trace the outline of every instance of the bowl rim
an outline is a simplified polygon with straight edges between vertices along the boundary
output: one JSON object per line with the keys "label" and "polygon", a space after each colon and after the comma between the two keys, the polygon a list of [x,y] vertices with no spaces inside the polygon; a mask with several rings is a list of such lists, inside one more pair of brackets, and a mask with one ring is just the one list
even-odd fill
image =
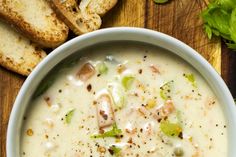
{"label": "bowl rim", "polygon": [[[173,52],[176,48],[176,51],[182,51],[183,54],[176,54],[180,57],[186,61],[198,71],[205,79],[209,79],[214,86],[218,92],[215,96],[224,98],[224,105],[227,110],[228,111],[224,111],[224,116],[232,118],[233,119],[228,119],[230,126],[229,131],[233,132],[233,130],[236,130],[236,109],[233,98],[228,88],[221,77],[209,63],[198,53],[193,49],[184,43],[168,35],[156,31],[143,28],[127,27],[115,27],[111,28],[108,28],[102,29],[89,33],[76,37],[63,44],[54,50],[42,61],[36,67],[28,77],[25,81],[20,90],[16,98],[11,112],[7,130],[7,134],[6,147],[8,157],[18,157],[16,149],[17,142],[21,142],[16,138],[21,138],[16,136],[16,132],[20,129],[16,122],[18,121],[20,116],[20,112],[26,112],[20,108],[28,106],[23,100],[33,90],[30,90],[34,80],[41,78],[40,80],[45,77],[46,73],[52,69],[50,68],[46,70],[44,69],[49,65],[52,67],[65,58],[71,54],[76,53],[76,51],[71,49],[70,48],[77,44],[90,40],[99,43],[105,35],[106,36],[111,38],[112,34],[114,39],[119,40],[127,40],[127,35],[134,36],[134,38],[128,37],[131,40],[135,41],[139,41],[139,39],[135,39],[135,36],[140,38],[141,36],[147,40],[155,40],[161,42],[153,44],[164,48],[175,54],[178,52]],[[228,148],[229,152],[228,156],[232,157],[236,154],[236,150],[232,149],[234,145],[232,144],[236,144],[236,134],[230,134],[231,144],[230,148]],[[64,51],[74,51],[67,54],[63,54]],[[173,47],[170,51],[168,45]],[[205,74],[201,74],[203,70]],[[90,46],[94,44],[94,43],[91,43]],[[189,57],[189,60],[185,59]],[[56,59],[59,58],[59,61]]]}

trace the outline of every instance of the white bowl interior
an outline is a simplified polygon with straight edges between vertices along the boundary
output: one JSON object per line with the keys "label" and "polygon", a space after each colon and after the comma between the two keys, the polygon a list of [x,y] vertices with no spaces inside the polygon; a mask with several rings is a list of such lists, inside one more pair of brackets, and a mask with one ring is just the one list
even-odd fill
{"label": "white bowl interior", "polygon": [[183,59],[195,68],[205,79],[211,87],[214,92],[222,104],[222,108],[227,121],[228,135],[228,144],[229,148],[228,157],[234,157],[236,153],[236,149],[234,149],[234,145],[236,145],[236,135],[234,132],[236,129],[236,110],[234,102],[232,97],[227,87],[222,79],[218,74],[204,58],[200,56],[197,52],[185,44],[178,40],[162,33],[157,32],[145,29],[139,28],[117,27],[119,28],[114,28],[104,29],[83,35],[73,39],[66,43],[56,49],[45,58],[35,69],[27,79],[21,89],[16,99],[10,118],[7,134],[7,157],[20,157],[20,143],[21,129],[23,117],[27,107],[32,95],[36,89],[40,82],[47,74],[51,69],[65,58],[82,49],[93,45],[105,42],[118,41],[128,41],[141,42],[154,45],[162,48],[166,49],[175,54]]}

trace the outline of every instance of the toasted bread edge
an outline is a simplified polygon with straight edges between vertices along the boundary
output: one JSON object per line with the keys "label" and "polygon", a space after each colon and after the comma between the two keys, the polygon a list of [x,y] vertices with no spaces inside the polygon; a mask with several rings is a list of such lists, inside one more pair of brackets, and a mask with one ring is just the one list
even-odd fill
{"label": "toasted bread edge", "polygon": [[[63,43],[64,43],[67,38],[69,30],[67,26],[65,24],[65,28],[66,29],[62,30],[62,35],[61,33],[59,38],[58,36],[56,37],[50,36],[49,38],[47,35],[46,37],[44,32],[40,32],[28,23],[24,21],[24,19],[15,12],[8,8],[4,8],[5,10],[6,11],[1,11],[0,9],[0,18],[2,19],[9,24],[15,28],[13,29],[15,29],[23,35],[25,36],[42,47],[44,47],[53,48],[58,46]],[[7,11],[10,14],[6,14]]]}

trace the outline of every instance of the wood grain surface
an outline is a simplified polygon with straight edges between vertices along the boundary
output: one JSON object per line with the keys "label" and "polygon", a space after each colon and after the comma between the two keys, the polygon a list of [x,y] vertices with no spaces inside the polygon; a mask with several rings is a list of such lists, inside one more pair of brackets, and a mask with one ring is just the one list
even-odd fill
{"label": "wood grain surface", "polygon": [[[219,38],[216,38],[211,41],[209,41],[203,31],[202,25],[202,21],[199,15],[201,11],[206,5],[205,0],[174,0],[164,5],[157,5],[151,0],[119,0],[119,1],[115,8],[106,15],[103,19],[103,28],[118,26],[124,26],[143,27],[159,31],[171,35],[184,42],[196,50],[209,61],[222,76],[225,80],[234,96],[236,96],[236,82],[234,81],[236,78],[236,52],[230,52],[223,43],[222,48],[221,47],[221,43]],[[6,139],[6,131],[10,112],[16,96],[23,83],[25,78],[4,69],[0,67],[0,157],[6,157],[5,145]]]}
{"label": "wood grain surface", "polygon": [[184,42],[196,50],[208,60],[216,69],[220,74],[221,70],[221,44],[219,38],[215,38],[211,41],[207,39],[207,37],[203,31],[202,22],[200,17],[200,13],[206,6],[206,2],[203,0],[174,0],[164,5],[159,5],[155,4],[152,0],[134,0],[136,1],[128,0],[120,0],[118,5],[104,18],[105,22],[103,23],[103,27],[122,26],[128,26],[143,27],[162,32],[170,35]]}

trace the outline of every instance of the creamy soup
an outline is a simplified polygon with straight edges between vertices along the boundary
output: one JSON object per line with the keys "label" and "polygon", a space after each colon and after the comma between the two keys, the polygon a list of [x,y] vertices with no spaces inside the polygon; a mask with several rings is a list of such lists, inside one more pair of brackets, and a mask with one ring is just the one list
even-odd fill
{"label": "creamy soup", "polygon": [[[165,50],[147,45],[122,43],[114,45],[113,43],[108,43],[103,46],[98,46],[85,50],[82,56],[73,65],[56,70],[57,75],[53,74],[55,78],[52,85],[38,97],[31,101],[30,106],[24,118],[24,126],[22,130],[21,147],[21,157],[106,157],[104,156],[127,157],[227,157],[227,127],[220,103],[206,82],[198,72],[183,60]],[[44,87],[47,81],[43,81],[39,88]]]}

